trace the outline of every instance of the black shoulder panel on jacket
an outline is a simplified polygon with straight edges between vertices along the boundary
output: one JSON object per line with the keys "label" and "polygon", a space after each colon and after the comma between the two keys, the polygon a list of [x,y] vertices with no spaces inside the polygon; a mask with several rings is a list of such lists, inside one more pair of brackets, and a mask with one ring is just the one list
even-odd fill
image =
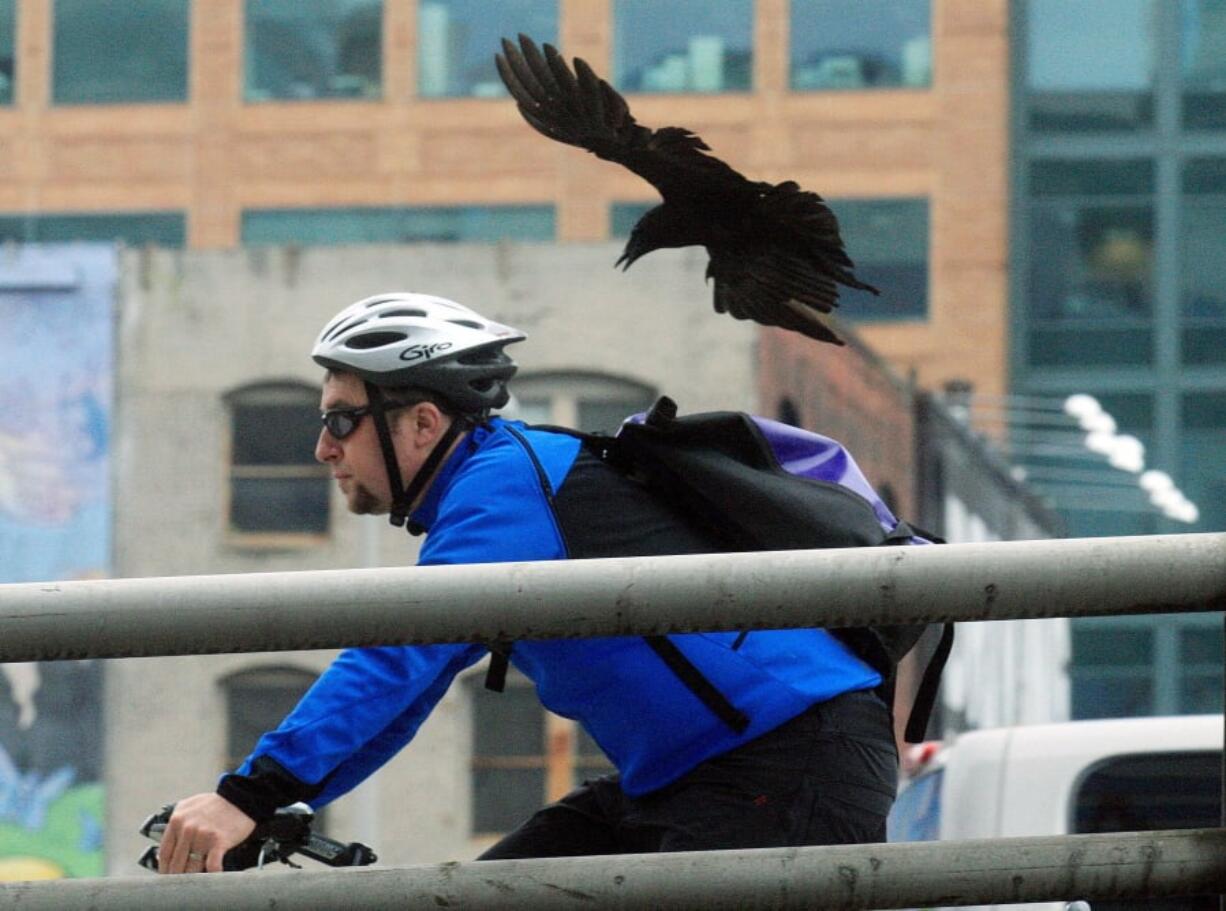
{"label": "black shoulder panel on jacket", "polygon": [[605,462],[583,446],[569,474],[554,497],[554,511],[568,546],[570,559],[672,555],[721,552],[727,550],[713,535],[698,526],[670,504],[654,495],[641,484]]}

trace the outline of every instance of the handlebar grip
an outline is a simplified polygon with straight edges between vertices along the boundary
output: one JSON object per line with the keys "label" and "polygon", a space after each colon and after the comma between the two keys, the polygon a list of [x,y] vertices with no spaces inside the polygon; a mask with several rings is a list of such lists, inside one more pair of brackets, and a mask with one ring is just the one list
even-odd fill
{"label": "handlebar grip", "polygon": [[[311,828],[315,815],[309,806],[299,803],[280,808],[272,818],[258,824],[246,840],[226,853],[223,859],[223,871],[245,870],[259,865],[262,853],[264,864],[285,861],[296,851],[331,867],[362,866],[374,863],[377,859],[374,851],[360,842],[344,843],[314,833]],[[139,830],[141,834],[157,842],[161,841],[175,808],[175,804],[169,804],[147,818]],[[151,846],[138,858],[139,865],[152,871],[158,871],[158,846]]]}
{"label": "handlebar grip", "polygon": [[311,832],[307,840],[296,847],[298,852],[319,862],[333,867],[356,866],[366,866],[374,863],[378,860],[375,852],[367,846],[358,842],[344,843]]}

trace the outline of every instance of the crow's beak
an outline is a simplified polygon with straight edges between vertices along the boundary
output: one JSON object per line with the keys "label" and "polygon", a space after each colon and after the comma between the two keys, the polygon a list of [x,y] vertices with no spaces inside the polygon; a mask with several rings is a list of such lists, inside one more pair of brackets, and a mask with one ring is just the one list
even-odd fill
{"label": "crow's beak", "polygon": [[622,254],[615,264],[615,268],[621,267],[622,271],[626,271],[633,263],[646,252],[641,243],[637,243],[635,239],[633,237],[627,244]]}

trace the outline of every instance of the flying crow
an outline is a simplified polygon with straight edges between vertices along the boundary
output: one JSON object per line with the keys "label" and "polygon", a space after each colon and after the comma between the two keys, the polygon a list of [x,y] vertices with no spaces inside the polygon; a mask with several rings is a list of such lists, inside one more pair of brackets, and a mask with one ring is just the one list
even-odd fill
{"label": "flying crow", "polygon": [[573,73],[557,50],[547,43],[541,48],[521,33],[518,48],[505,38],[495,64],[526,122],[547,137],[588,150],[599,157],[622,164],[655,186],[664,202],[648,211],[635,225],[617,265],[625,267],[654,249],[701,245],[709,252],[707,279],[714,279],[714,306],[717,312],[797,331],[817,340],[843,345],[842,340],[817,317],[837,306],[838,284],[875,293],[877,289],[856,279],[839,233],[836,217],[816,193],[804,191],[792,180],[777,184],[751,181],[708,152],[710,148],[690,130],[673,126],[652,130],[636,123],[624,98],[591,70],[587,62],[575,57]]}

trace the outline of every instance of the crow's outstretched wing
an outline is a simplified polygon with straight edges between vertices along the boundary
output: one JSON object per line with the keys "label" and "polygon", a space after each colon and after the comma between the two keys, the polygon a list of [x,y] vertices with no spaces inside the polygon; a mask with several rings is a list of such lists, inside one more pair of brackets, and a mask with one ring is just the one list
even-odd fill
{"label": "crow's outstretched wing", "polygon": [[599,157],[622,164],[654,185],[665,199],[647,239],[647,249],[701,243],[711,254],[707,277],[715,279],[714,308],[738,318],[798,331],[814,339],[841,345],[841,339],[818,318],[837,306],[838,284],[878,293],[854,277],[833,213],[816,193],[805,191],[792,181],[776,184],[752,182],[709,152],[708,146],[691,131],[676,126],[652,130],[636,123],[624,98],[576,57],[573,72],[556,49],[547,44],[540,48],[522,34],[517,46],[504,38],[496,63],[501,76],[527,123],[549,138],[586,149]]}
{"label": "crow's outstretched wing", "polygon": [[582,59],[575,57],[573,73],[560,53],[548,43],[541,48],[521,33],[518,47],[504,38],[502,42],[503,53],[496,56],[497,69],[525,120],[542,134],[557,141],[581,147],[602,158],[621,164],[653,184],[667,201],[672,198],[690,199],[705,194],[736,194],[752,190],[753,184],[718,158],[705,153],[710,149],[696,134],[678,126],[652,130],[637,124],[624,98],[606,82],[598,77]]}

